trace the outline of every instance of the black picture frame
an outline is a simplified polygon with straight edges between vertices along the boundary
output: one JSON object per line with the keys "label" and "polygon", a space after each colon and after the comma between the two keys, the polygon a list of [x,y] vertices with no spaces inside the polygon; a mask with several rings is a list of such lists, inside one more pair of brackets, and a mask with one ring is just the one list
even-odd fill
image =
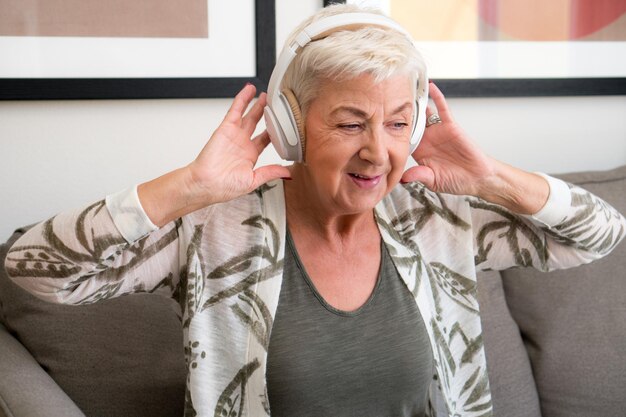
{"label": "black picture frame", "polygon": [[255,0],[255,12],[256,74],[250,77],[182,78],[12,78],[0,78],[0,100],[54,100],[77,99],[163,99],[186,98],[232,98],[248,81],[256,86],[259,91],[265,91],[276,60],[275,11],[275,0]]}
{"label": "black picture frame", "polygon": [[[501,78],[491,79],[432,79],[448,97],[527,97],[550,96],[580,96],[603,95],[626,95],[626,77],[610,77],[605,78],[553,78],[505,79]],[[336,3],[343,4],[346,0],[324,0],[324,6]]]}

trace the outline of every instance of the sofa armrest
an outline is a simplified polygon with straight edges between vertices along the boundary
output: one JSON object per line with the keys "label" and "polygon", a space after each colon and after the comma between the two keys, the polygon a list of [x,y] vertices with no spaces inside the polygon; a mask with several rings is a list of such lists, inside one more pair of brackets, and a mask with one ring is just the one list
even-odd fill
{"label": "sofa armrest", "polygon": [[40,366],[30,354],[7,330],[1,323],[0,325],[0,376],[0,417],[85,417],[84,414],[56,383]]}

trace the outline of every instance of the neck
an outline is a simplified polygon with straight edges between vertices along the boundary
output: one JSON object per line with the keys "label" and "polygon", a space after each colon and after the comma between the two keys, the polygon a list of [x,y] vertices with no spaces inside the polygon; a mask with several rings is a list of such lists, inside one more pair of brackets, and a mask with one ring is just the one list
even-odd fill
{"label": "neck", "polygon": [[377,230],[373,209],[357,213],[340,213],[332,207],[318,195],[303,175],[299,175],[294,169],[292,173],[292,180],[284,182],[287,219],[288,226],[292,234],[312,236],[331,242],[339,240],[343,242],[353,241],[362,237],[364,233],[367,234]]}

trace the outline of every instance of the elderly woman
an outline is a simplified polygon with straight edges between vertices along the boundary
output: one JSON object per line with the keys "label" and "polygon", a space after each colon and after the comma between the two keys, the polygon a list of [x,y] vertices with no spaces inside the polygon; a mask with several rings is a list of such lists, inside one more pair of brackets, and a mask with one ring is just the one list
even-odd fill
{"label": "elderly woman", "polygon": [[[392,25],[358,24],[335,30],[309,42],[291,62],[279,87],[291,93],[303,159],[289,167],[274,165],[255,168],[257,158],[270,141],[267,132],[250,139],[267,103],[264,93],[251,105],[257,90],[251,84],[244,87],[198,157],[187,166],[76,211],[61,214],[34,227],[13,246],[5,266],[15,282],[47,301],[82,304],[139,291],[162,292],[181,301],[188,373],[185,415],[220,416],[299,416],[428,416],[431,381],[442,391],[450,416],[489,416],[492,408],[476,295],[476,270],[529,266],[545,270],[587,263],[608,253],[623,238],[626,221],[618,212],[588,192],[550,177],[513,168],[484,155],[456,125],[441,92],[431,83],[429,91],[439,115],[431,107],[425,112],[430,121],[419,147],[410,154],[420,104],[415,87],[423,64],[411,41]],[[300,26],[287,44],[291,44],[308,24],[333,15],[363,12],[352,7],[338,6],[323,10]],[[409,155],[420,164],[405,171]]]}

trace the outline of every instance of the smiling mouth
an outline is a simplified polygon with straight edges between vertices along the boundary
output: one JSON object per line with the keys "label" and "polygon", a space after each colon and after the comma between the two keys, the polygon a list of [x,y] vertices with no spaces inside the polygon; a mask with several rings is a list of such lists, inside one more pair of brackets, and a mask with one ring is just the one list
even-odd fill
{"label": "smiling mouth", "polygon": [[349,175],[355,178],[366,180],[369,180],[380,177],[380,176],[371,177],[354,173],[349,173]]}
{"label": "smiling mouth", "polygon": [[349,175],[356,184],[361,187],[368,189],[376,186],[380,181],[383,175],[372,176],[368,176],[355,173],[349,173]]}

